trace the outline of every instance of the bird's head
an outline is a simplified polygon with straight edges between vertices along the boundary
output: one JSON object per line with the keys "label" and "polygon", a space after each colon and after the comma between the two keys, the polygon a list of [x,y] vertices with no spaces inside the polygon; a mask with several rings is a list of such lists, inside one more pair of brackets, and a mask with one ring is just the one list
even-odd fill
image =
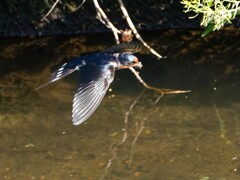
{"label": "bird's head", "polygon": [[121,53],[118,58],[118,59],[120,63],[120,69],[129,68],[129,67],[140,68],[141,70],[142,66],[142,63],[140,62],[139,61],[137,57],[131,54],[127,53]]}

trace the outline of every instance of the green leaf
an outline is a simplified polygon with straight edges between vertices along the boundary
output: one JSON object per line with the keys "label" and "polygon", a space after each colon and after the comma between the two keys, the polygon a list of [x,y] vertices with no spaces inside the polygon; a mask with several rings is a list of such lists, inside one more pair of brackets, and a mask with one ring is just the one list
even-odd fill
{"label": "green leaf", "polygon": [[210,23],[206,29],[201,35],[201,37],[204,37],[208,34],[213,31],[215,23],[214,25],[214,23]]}
{"label": "green leaf", "polygon": [[207,5],[209,7],[211,7],[214,1],[215,0],[212,0],[208,2]]}

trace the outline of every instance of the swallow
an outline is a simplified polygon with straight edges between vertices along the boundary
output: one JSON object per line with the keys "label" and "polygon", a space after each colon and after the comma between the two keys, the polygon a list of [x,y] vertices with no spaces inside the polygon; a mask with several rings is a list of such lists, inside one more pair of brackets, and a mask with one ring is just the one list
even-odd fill
{"label": "swallow", "polygon": [[63,64],[60,68],[53,72],[48,82],[41,86],[36,89],[37,90],[56,81],[61,79],[66,76],[76,71],[80,72],[79,73],[79,86],[75,93],[73,101],[72,112],[72,120],[74,125],[78,125],[82,123],[88,119],[93,113],[97,108],[103,99],[111,83],[113,82],[115,73],[116,70],[125,69],[132,67],[135,68],[142,68],[142,64],[139,61],[137,57],[132,54],[140,51],[142,47],[140,43],[136,42],[127,42],[129,43],[124,43],[113,46],[103,51],[85,56],[81,56],[74,58],[67,63]]}

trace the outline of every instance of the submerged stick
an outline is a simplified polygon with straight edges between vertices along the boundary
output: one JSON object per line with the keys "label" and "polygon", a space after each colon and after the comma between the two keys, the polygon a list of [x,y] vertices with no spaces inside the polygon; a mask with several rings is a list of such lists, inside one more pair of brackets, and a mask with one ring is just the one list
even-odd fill
{"label": "submerged stick", "polygon": [[134,138],[131,144],[130,155],[129,159],[128,168],[131,168],[132,163],[134,155],[134,149],[135,145],[138,140],[138,139],[142,133],[145,126],[144,127],[145,120],[146,122],[146,117],[142,119],[144,120],[141,121],[141,125],[138,131],[137,130],[137,134]]}
{"label": "submerged stick", "polygon": [[[129,116],[133,109],[136,105],[136,104],[142,96],[145,90],[144,88],[137,97],[130,106],[128,111],[125,113],[124,124],[124,133],[122,139],[117,145],[111,144],[110,148],[109,149],[109,150],[112,155],[110,159],[109,159],[107,164],[105,168],[104,174],[102,175],[100,179],[105,179],[105,178],[107,175],[111,166],[113,161],[117,158],[117,155],[118,147],[124,143],[127,139],[128,135],[128,124]],[[135,140],[135,143],[133,145],[135,144],[137,140]]]}
{"label": "submerged stick", "polygon": [[147,120],[148,122],[148,118],[147,118],[154,106],[163,96],[165,94],[161,94],[155,101],[156,102],[152,103],[153,106],[148,110],[145,116],[145,117],[142,118],[139,129],[137,132],[137,134],[134,138],[131,144],[131,146],[129,158],[128,168],[131,168],[132,162],[133,162],[134,154],[135,153],[134,150],[136,144],[139,138],[143,131],[145,126],[144,125]]}
{"label": "submerged stick", "polygon": [[[132,111],[136,104],[142,96],[144,92],[145,88],[137,97],[134,101],[130,106],[128,111],[125,113],[124,124],[124,133],[121,141],[117,144],[116,145],[112,144],[111,144],[110,148],[110,152],[112,155],[110,159],[108,161],[107,165],[106,165],[104,173],[100,179],[104,179],[107,175],[111,166],[113,161],[117,158],[117,155],[118,147],[124,143],[127,139],[128,135],[128,125],[129,115]],[[147,89],[153,90],[154,91],[160,94],[160,95],[153,104],[154,105],[159,101],[164,94],[172,94],[185,93],[192,92],[189,90],[181,90],[165,89],[161,89],[153,87],[149,85],[142,79],[137,71],[132,67],[129,68],[143,86]],[[140,124],[140,126],[137,132],[137,134],[134,138],[131,144],[130,155],[129,159],[128,168],[131,168],[134,156],[134,148],[138,140],[144,129],[144,125],[147,120],[147,116],[145,116],[142,120]],[[150,112],[152,108],[150,108],[148,112]]]}
{"label": "submerged stick", "polygon": [[121,142],[117,144],[120,145],[126,141],[128,134],[128,124],[129,116],[131,112],[140,98],[141,98],[145,90],[146,89],[143,89],[134,101],[130,106],[128,111],[125,113],[124,124],[125,125],[124,130],[124,134]]}
{"label": "submerged stick", "polygon": [[224,139],[227,145],[228,143],[229,145],[230,141],[226,136],[226,129],[225,125],[224,120],[221,116],[219,111],[215,103],[213,101],[212,103],[213,107],[216,114],[217,118],[219,122],[220,130],[220,137]]}

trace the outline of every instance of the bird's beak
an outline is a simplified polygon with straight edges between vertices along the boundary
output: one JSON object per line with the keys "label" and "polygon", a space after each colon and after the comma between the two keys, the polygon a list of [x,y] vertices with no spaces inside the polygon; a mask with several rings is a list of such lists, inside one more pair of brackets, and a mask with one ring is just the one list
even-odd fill
{"label": "bird's beak", "polygon": [[143,66],[141,62],[138,62],[133,65],[134,68],[139,68],[140,70]]}
{"label": "bird's beak", "polygon": [[143,67],[142,63],[140,62],[139,61],[137,57],[134,58],[134,63],[132,67],[140,69]]}

